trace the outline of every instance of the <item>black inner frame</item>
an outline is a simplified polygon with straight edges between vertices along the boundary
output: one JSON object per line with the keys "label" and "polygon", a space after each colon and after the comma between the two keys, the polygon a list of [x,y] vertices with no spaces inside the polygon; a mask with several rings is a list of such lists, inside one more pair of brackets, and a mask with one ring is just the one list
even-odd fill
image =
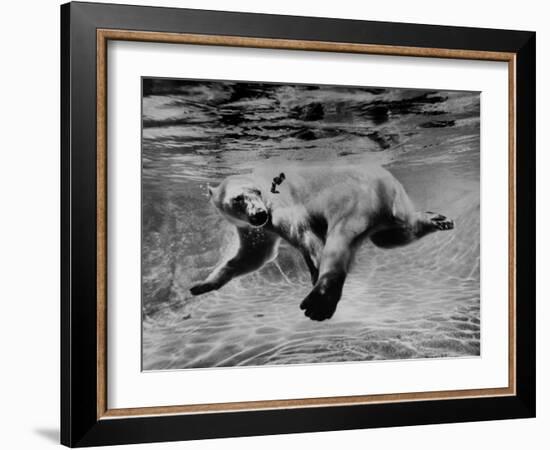
{"label": "black inner frame", "polygon": [[[61,358],[61,442],[68,446],[84,446],[337,430],[379,427],[535,417],[535,33],[531,32],[304,17],[86,3],[69,3],[61,6]],[[305,40],[504,52],[516,53],[516,243],[516,328],[516,377],[517,395],[511,396],[269,410],[106,419],[97,420],[97,330],[96,243],[96,32],[98,28]]]}

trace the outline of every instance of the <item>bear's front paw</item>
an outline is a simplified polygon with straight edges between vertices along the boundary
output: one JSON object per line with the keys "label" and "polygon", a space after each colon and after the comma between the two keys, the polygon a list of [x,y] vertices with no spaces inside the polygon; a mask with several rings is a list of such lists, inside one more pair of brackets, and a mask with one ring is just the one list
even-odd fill
{"label": "bear's front paw", "polygon": [[333,283],[335,282],[324,283],[324,280],[320,280],[320,282],[300,304],[300,309],[304,310],[304,314],[312,320],[321,321],[332,318],[341,295],[341,285],[339,282]]}
{"label": "bear's front paw", "polygon": [[214,290],[216,288],[210,283],[205,282],[203,283],[198,283],[191,287],[190,290],[191,294],[195,296],[203,294],[210,291]]}

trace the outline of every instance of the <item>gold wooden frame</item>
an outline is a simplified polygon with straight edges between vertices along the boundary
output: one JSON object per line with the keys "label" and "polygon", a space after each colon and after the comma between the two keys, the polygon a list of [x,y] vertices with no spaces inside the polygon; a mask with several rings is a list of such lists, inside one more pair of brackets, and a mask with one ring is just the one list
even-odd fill
{"label": "gold wooden frame", "polygon": [[[97,36],[97,355],[97,419],[111,419],[119,417],[206,413],[329,406],[336,406],[428,400],[438,400],[483,397],[516,396],[516,198],[515,132],[516,128],[516,57],[515,53],[380,45],[255,38],[228,36],[168,33],[105,29],[97,29]],[[158,406],[131,408],[109,409],[107,403],[107,293],[106,289],[107,277],[107,207],[107,44],[108,40],[113,40],[224,46],[313,51],[371,54],[399,56],[483,60],[507,62],[509,77],[509,173],[508,177],[509,195],[509,221],[508,244],[509,248],[508,347],[508,386],[501,388],[458,390],[351,396],[255,401],[190,405]]]}

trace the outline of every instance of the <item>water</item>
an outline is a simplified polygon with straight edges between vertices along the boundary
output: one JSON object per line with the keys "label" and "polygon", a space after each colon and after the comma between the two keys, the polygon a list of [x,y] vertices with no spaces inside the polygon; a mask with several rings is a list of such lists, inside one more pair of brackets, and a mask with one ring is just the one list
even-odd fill
{"label": "water", "polygon": [[[312,86],[145,79],[143,88],[142,263],[143,370],[157,370],[230,366],[473,356],[480,355],[479,234],[479,93],[470,92]],[[358,253],[335,315],[330,321],[314,322],[304,316],[298,305],[311,289],[308,270],[297,251],[284,243],[277,259],[257,272],[234,280],[218,291],[192,298],[188,287],[207,276],[221,258],[235,250],[235,233],[208,202],[206,183],[216,184],[228,175],[248,172],[258,164],[280,159],[306,161],[344,161],[354,164],[381,163],[400,180],[418,209],[439,212],[456,220],[454,231],[434,233],[406,247],[384,251],[367,242]]]}

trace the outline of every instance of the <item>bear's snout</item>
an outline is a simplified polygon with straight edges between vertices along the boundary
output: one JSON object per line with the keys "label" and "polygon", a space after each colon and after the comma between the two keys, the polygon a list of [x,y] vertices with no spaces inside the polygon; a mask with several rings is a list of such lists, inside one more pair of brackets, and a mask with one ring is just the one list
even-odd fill
{"label": "bear's snout", "polygon": [[259,227],[265,225],[265,224],[268,220],[268,216],[267,211],[261,210],[260,210],[249,216],[249,221],[251,225]]}

